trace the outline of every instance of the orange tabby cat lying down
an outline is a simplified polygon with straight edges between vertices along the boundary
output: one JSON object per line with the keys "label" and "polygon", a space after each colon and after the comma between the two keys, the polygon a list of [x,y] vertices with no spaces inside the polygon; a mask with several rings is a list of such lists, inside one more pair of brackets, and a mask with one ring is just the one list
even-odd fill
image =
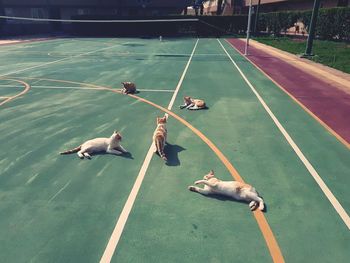
{"label": "orange tabby cat lying down", "polygon": [[206,108],[206,105],[204,101],[200,99],[194,99],[188,96],[185,96],[184,99],[184,104],[179,106],[180,108],[181,109],[186,108],[190,110],[197,110]]}
{"label": "orange tabby cat lying down", "polygon": [[199,180],[195,182],[195,185],[204,184],[204,188],[200,188],[195,186],[190,186],[187,188],[191,191],[200,193],[204,195],[216,194],[228,196],[233,198],[237,200],[241,200],[249,202],[249,206],[251,210],[255,210],[257,207],[260,210],[264,210],[264,202],[262,198],[258,194],[254,187],[248,184],[243,183],[236,181],[222,181],[216,178],[212,169],[208,174],[203,177],[203,180]]}

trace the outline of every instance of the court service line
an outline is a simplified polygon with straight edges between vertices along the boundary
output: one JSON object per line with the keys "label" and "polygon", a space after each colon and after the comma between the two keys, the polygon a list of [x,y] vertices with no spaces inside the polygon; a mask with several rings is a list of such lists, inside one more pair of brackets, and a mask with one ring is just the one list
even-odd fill
{"label": "court service line", "polygon": [[137,89],[138,91],[151,92],[167,92],[174,93],[175,91],[176,90],[163,89],[165,90],[157,89],[154,90],[150,89]]}
{"label": "court service line", "polygon": [[[236,181],[245,182],[235,168],[225,156],[204,134],[178,115],[167,109],[161,106],[143,98],[139,97],[135,95],[129,94],[128,96],[157,108],[171,116],[187,127],[205,143],[209,146],[218,157],[225,166],[232,176]],[[281,251],[272,231],[264,215],[260,210],[254,211],[254,216],[262,233],[264,237],[270,253],[273,260],[273,262],[280,263],[285,262]],[[88,83],[85,83],[63,80],[52,79],[25,77],[25,79],[36,79],[40,81],[49,81],[61,83],[75,84],[77,85],[93,87],[99,90],[104,91],[110,91],[115,93],[122,94],[120,90]]]}
{"label": "court service line", "polygon": [[[70,86],[49,86],[37,85],[33,85],[35,86],[31,86],[31,88],[38,89],[68,89],[87,90],[101,90],[101,88],[87,87],[82,86],[78,87]],[[138,91],[149,92],[168,92],[172,93],[176,91],[175,90],[163,89],[137,89]],[[20,88],[23,86],[17,86],[5,84],[0,84],[0,87],[7,87]],[[1,98],[8,98],[6,97],[0,97]]]}
{"label": "court service line", "polygon": [[[31,88],[42,89],[70,89],[91,90],[100,90],[100,88],[89,87],[85,87],[81,86],[82,87],[66,86],[49,86],[33,85],[35,86],[31,86]],[[8,85],[6,84],[1,85],[0,83],[0,87],[4,87],[19,88],[23,86]]]}
{"label": "court service line", "polygon": [[[85,90],[101,90],[101,88],[86,87],[82,86],[81,87],[65,86],[31,86],[31,88],[38,89],[68,89]],[[172,93],[176,90],[163,89],[165,90],[159,89],[137,89],[138,91],[149,92],[168,92]],[[0,86],[1,88],[1,84]]]}
{"label": "court service line", "polygon": [[350,230],[350,217],[337,199],[322,179],[318,173],[300,149],[280,122],[254,87],[242,71],[238,66],[236,62],[235,62],[222,44],[219,40],[217,40],[233,64],[239,72],[242,77],[248,85],[273,121],[285,138],[297,155],[311,175],[314,179],[330,202],[345,224]]}
{"label": "court service line", "polygon": [[[186,57],[188,58],[192,55],[189,53],[151,53],[133,52],[129,52],[125,51],[127,52],[113,52],[112,54],[108,54],[108,55],[117,56],[150,56],[169,57]],[[71,52],[67,51],[63,52],[48,52],[50,53],[37,51],[31,51],[35,54],[46,54],[53,57],[55,56],[72,55],[77,54],[77,52]],[[195,55],[197,56],[196,57],[204,56],[206,57],[211,56],[215,56],[222,57],[226,58],[226,55],[221,53],[199,53]]]}
{"label": "court service line", "polygon": [[[154,153],[154,147],[153,142],[148,151],[146,156],[133,187],[125,204],[110,238],[105,250],[100,261],[101,263],[105,263],[110,262],[112,258],[117,246],[121,236],[127,220],[133,206],[142,183],[151,160]],[[198,38],[193,49],[190,57],[183,72],[168,106],[168,110],[171,110],[179,90],[181,86],[193,56],[199,40]]]}
{"label": "court service line", "polygon": [[4,84],[0,84],[0,87],[7,87],[16,88],[20,88],[23,86],[21,85],[16,85]]}
{"label": "court service line", "polygon": [[36,68],[45,66],[61,62],[67,60],[83,56],[89,54],[95,53],[100,51],[110,49],[120,45],[120,43],[117,44],[112,46],[99,49],[91,51],[68,57],[63,58],[58,60],[55,60],[50,62],[42,63],[38,65],[17,70],[3,74],[0,75],[0,77],[8,76],[9,75],[16,74],[21,72],[30,70]]}

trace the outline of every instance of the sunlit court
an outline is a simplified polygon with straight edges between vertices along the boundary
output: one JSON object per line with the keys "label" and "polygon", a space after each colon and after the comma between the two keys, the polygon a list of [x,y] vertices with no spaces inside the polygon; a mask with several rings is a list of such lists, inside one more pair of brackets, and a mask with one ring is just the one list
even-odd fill
{"label": "sunlit court", "polygon": [[[336,74],[314,73],[297,59],[272,53],[255,42],[248,46],[244,35],[240,37],[230,31],[235,27],[200,20],[200,16],[183,16],[183,20],[135,21],[66,22],[50,21],[63,26],[60,33],[4,38],[0,42],[0,234],[0,262],[348,262],[350,255],[349,183],[350,165],[349,79]],[[100,26],[102,34],[87,34],[87,30],[98,31]]]}

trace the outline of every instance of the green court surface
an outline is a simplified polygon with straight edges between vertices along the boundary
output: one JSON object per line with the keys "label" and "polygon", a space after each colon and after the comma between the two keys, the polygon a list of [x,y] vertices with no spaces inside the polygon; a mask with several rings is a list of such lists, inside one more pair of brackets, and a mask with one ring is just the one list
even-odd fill
{"label": "green court surface", "polygon": [[[267,208],[263,215],[272,231],[283,259],[287,262],[348,262],[350,255],[349,213],[350,209],[349,188],[350,156],[349,149],[341,143],[319,123],[228,44],[224,39],[166,39],[161,42],[157,39],[69,38],[0,47],[0,59],[7,62],[0,64],[0,97],[12,97],[25,88],[15,79],[28,83],[31,87],[27,93],[0,106],[0,141],[2,150],[0,154],[0,262],[264,262],[277,261],[264,233],[247,204],[222,198],[207,197],[188,191],[187,187],[212,169],[221,180],[233,180],[232,176],[218,156],[197,134],[170,114],[168,121],[168,144],[165,150],[169,160],[167,166],[155,153],[147,160],[157,116],[164,116],[164,111],[141,100],[100,88],[120,89],[122,81],[134,81],[140,91],[137,96],[170,110],[195,127],[220,150],[237,170],[244,181],[254,186],[264,198]],[[91,160],[80,160],[76,154],[61,156],[58,152],[76,147],[86,140],[97,137],[109,137],[115,129],[121,131],[123,138],[122,144],[131,154],[124,156],[102,154],[93,156]],[[231,60],[237,65],[303,154],[300,159]],[[205,99],[208,110],[196,111],[179,110],[184,95]],[[115,232],[118,220],[125,220],[125,225]]]}

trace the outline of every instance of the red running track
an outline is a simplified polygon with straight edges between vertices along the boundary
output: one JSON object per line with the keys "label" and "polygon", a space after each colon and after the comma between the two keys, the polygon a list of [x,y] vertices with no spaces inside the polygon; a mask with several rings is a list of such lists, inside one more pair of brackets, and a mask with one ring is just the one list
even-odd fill
{"label": "red running track", "polygon": [[[348,143],[350,143],[350,95],[345,92],[306,72],[290,64],[259,49],[249,46],[249,59],[307,108],[333,130]],[[230,44],[242,53],[244,53],[245,41],[237,39],[227,39]]]}

